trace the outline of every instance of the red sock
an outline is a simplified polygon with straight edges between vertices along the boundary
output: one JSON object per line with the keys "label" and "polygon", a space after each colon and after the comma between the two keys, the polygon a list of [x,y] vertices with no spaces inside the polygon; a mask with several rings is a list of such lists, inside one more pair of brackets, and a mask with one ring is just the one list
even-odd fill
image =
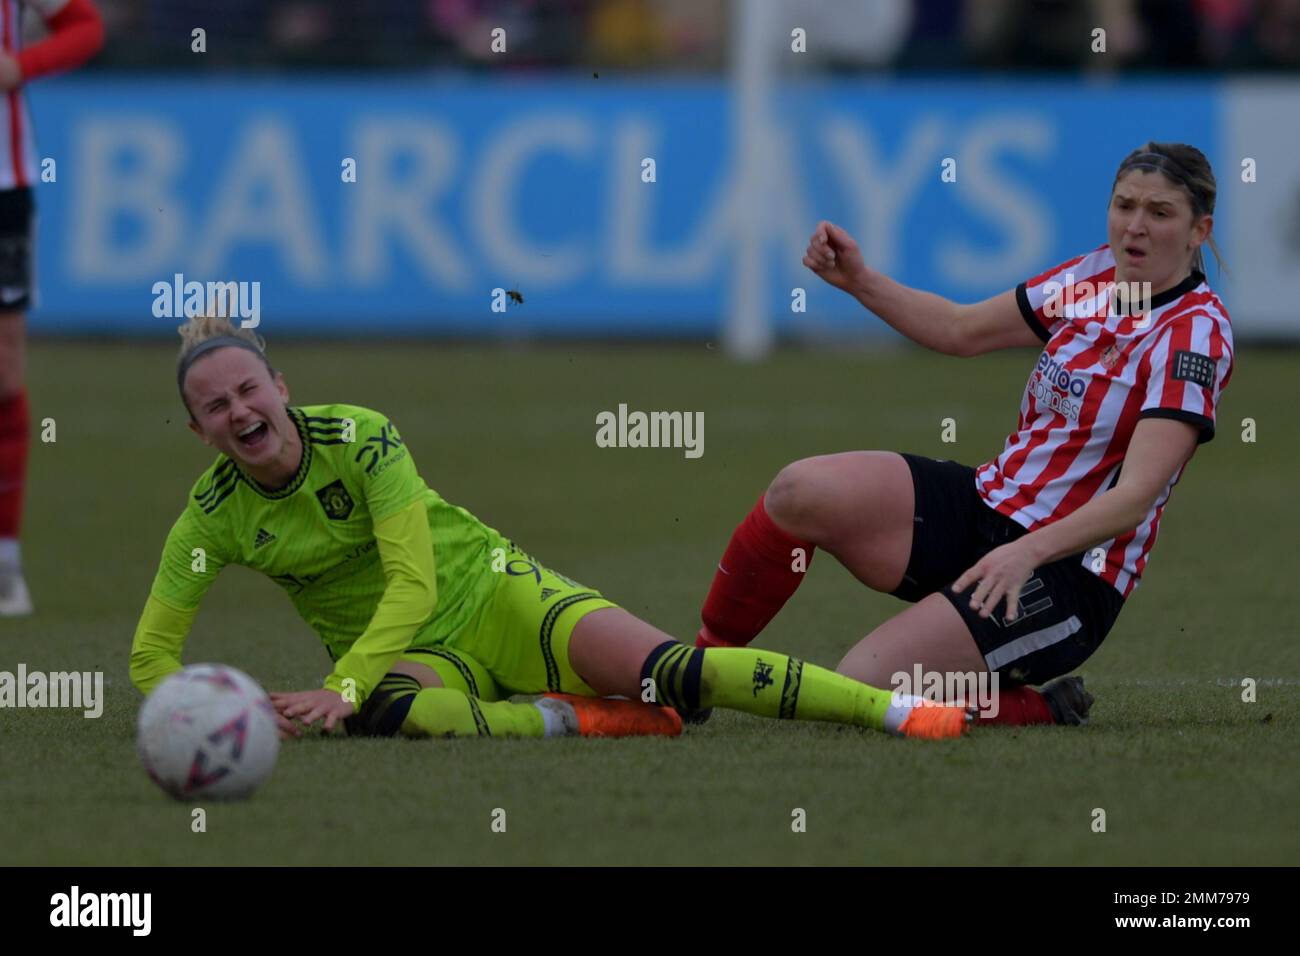
{"label": "red sock", "polygon": [[981,723],[995,725],[1013,725],[1017,726],[1041,724],[1051,724],[1055,722],[1045,699],[1039,691],[1028,686],[1000,690],[998,696],[998,712],[996,717],[979,716]]}
{"label": "red sock", "polygon": [[29,440],[29,411],[26,389],[0,398],[0,538],[18,538],[21,519]]}
{"label": "red sock", "polygon": [[[808,568],[815,546],[788,535],[766,514],[763,495],[756,506],[736,529],[725,551],[703,607],[702,618],[705,627],[696,642],[699,647],[722,645],[746,646],[769,622],[793,594],[806,574],[794,567]],[[802,561],[794,552],[803,549]]]}

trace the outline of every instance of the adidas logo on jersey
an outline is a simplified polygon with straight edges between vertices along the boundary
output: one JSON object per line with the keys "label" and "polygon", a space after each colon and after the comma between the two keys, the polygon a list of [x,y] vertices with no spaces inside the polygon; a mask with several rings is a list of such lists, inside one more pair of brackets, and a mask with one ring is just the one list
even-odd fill
{"label": "adidas logo on jersey", "polygon": [[259,549],[265,545],[270,543],[276,540],[276,536],[260,527],[256,536],[254,545],[255,549]]}
{"label": "adidas logo on jersey", "polygon": [[550,599],[554,595],[559,593],[558,589],[543,588],[541,593],[540,600],[543,603]]}

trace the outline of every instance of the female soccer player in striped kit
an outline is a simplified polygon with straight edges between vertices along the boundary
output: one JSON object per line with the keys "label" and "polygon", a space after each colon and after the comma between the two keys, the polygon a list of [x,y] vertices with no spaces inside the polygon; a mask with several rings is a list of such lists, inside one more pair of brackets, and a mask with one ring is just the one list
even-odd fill
{"label": "female soccer player in striped kit", "polygon": [[[34,208],[31,185],[38,175],[30,120],[21,87],[46,74],[78,67],[96,53],[103,43],[103,28],[98,12],[89,0],[0,0],[0,89],[4,94],[0,114],[0,616],[26,615],[33,609],[22,571],[19,534],[29,441],[29,410],[25,385],[25,312],[33,297],[33,230]],[[34,8],[44,20],[51,35],[29,47],[21,48],[21,15],[25,4]]]}
{"label": "female soccer player in striped kit", "polygon": [[[868,586],[914,603],[850,649],[838,671],[883,688],[897,672],[999,674],[999,724],[1081,723],[1093,701],[1076,677],[1033,688],[1077,668],[1100,644],[1143,573],[1171,492],[1198,444],[1213,437],[1216,406],[1233,368],[1232,332],[1227,313],[1203,275],[1202,244],[1210,243],[1217,187],[1209,162],[1189,145],[1149,142],[1121,162],[1110,193],[1106,243],[990,299],[968,306],[904,286],[868,268],[851,236],[832,223],[819,223],[802,262],[826,282],[848,293],[908,338],[943,354],[966,357],[1011,347],[1042,346],[1025,390],[1016,426],[999,455],[979,467],[886,451],[859,451],[804,459],[785,466],[732,536],[704,605],[698,646],[740,646],[749,643],[787,601],[803,578],[790,554],[822,547]],[[1147,309],[1125,307],[1117,291],[1150,282]]]}
{"label": "female soccer player in striped kit", "polygon": [[[223,566],[236,563],[259,571],[279,584],[324,644],[335,666],[321,689],[273,695],[283,732],[295,732],[291,719],[375,735],[500,736],[675,734],[682,728],[679,714],[720,706],[768,717],[829,721],[930,739],[960,736],[968,724],[966,709],[908,700],[784,655],[748,649],[704,650],[684,645],[588,589],[541,565],[467,511],[447,502],[426,485],[397,429],[380,413],[352,405],[289,406],[284,377],[270,368],[257,335],[216,317],[186,322],[176,378],[194,433],[222,453],[191,489],[186,508],[170,532],[131,650],[130,678],[145,693],[180,665],[181,650],[201,600]],[[533,703],[510,702],[513,694],[553,694]],[[641,702],[650,688],[661,707]],[[601,701],[597,695],[621,695],[631,700]]]}

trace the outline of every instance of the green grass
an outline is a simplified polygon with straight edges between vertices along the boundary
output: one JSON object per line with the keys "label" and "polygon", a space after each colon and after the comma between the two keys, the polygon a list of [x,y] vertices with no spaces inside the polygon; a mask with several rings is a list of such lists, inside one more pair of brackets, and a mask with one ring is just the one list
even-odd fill
{"label": "green grass", "polygon": [[[208,806],[207,833],[191,833],[189,807],[167,800],[138,767],[132,736],[139,698],[126,676],[129,644],[167,530],[211,453],[185,431],[173,384],[170,346],[42,343],[32,349],[29,374],[38,438],[32,449],[24,554],[38,615],[0,624],[0,669],[104,670],[108,700],[103,718],[89,721],[65,711],[0,710],[0,862],[23,864],[580,864],[1292,864],[1300,853],[1294,798],[1299,789],[1300,655],[1295,574],[1297,427],[1291,409],[1296,353],[1243,350],[1220,412],[1219,438],[1199,451],[1175,493],[1145,580],[1084,672],[1098,700],[1088,728],[984,729],[961,741],[930,745],[830,726],[772,722],[726,713],[678,740],[438,741],[315,739],[285,745],[274,777],[251,802]],[[348,401],[382,408],[397,422],[427,481],[548,563],[686,639],[728,534],[778,468],[795,457],[860,447],[910,450],[977,464],[994,455],[1011,423],[1033,356],[1029,351],[962,361],[916,352],[784,352],[758,366],[730,365],[708,348],[555,347],[536,349],[281,343],[274,351],[298,402]],[[315,687],[330,667],[323,650],[273,583],[234,568],[213,587],[187,647],[187,661],[218,660],[246,669],[272,690]],[[867,590],[825,555],[760,642],[832,667],[849,645],[905,604]],[[598,449],[595,415],[622,402],[634,408],[704,411],[705,456],[687,461],[679,450]],[[942,418],[958,420],[957,445],[939,442]],[[1258,703],[1241,703],[1241,678],[1258,679]],[[39,442],[39,421],[54,418],[58,441]],[[1258,442],[1240,441],[1242,418],[1257,420]],[[490,831],[493,809],[507,810],[507,833]],[[807,833],[791,832],[793,808],[807,811]],[[1090,830],[1096,807],[1107,810],[1107,833]]]}

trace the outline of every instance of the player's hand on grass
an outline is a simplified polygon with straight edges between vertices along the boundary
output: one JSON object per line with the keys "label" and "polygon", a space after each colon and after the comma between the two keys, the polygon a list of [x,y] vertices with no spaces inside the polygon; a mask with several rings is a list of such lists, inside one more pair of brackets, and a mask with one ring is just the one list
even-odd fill
{"label": "player's hand on grass", "polygon": [[979,617],[988,618],[1004,597],[1007,603],[1005,618],[1009,622],[1018,618],[1018,601],[1021,590],[1032,574],[1036,566],[1035,560],[1021,541],[1015,541],[992,550],[958,578],[951,587],[958,595],[977,581],[977,586],[971,596],[971,608],[979,611]]}
{"label": "player's hand on grass", "polygon": [[852,293],[864,284],[868,271],[856,242],[846,231],[830,222],[822,220],[815,228],[802,263],[825,281],[836,288]]}
{"label": "player's hand on grass", "polygon": [[338,721],[356,713],[354,705],[337,692],[329,689],[319,689],[310,691],[270,694],[271,700],[278,714],[287,721],[296,720],[309,727],[318,720],[324,719],[323,729],[327,732],[332,731]]}
{"label": "player's hand on grass", "polygon": [[275,711],[275,718],[279,734],[281,740],[301,737],[302,732],[300,727],[277,711]]}

